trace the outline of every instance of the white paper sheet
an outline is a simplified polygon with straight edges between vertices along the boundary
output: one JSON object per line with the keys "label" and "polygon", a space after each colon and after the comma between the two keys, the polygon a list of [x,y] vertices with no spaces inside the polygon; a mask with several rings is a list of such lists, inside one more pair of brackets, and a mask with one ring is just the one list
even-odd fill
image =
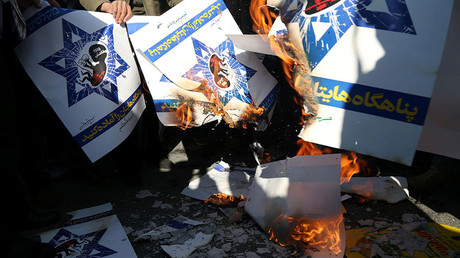
{"label": "white paper sheet", "polygon": [[454,5],[445,47],[430,105],[419,143],[418,150],[429,152],[453,158],[460,159],[460,87],[457,86],[460,81],[460,52],[458,48],[460,40],[460,5],[460,1],[454,1]]}
{"label": "white paper sheet", "polygon": [[82,149],[92,162],[96,161],[120,144],[131,132],[145,108],[145,104],[139,74],[128,39],[126,29],[115,23],[111,14],[56,8],[43,4],[43,8],[39,10],[34,7],[28,9],[23,13],[27,21],[28,37],[17,46],[16,53],[25,69],[35,84]]}

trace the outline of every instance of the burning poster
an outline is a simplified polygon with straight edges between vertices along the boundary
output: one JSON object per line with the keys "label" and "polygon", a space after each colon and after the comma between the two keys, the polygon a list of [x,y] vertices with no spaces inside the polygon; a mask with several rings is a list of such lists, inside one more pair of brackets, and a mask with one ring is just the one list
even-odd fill
{"label": "burning poster", "polygon": [[306,53],[307,60],[305,64],[309,69],[308,80],[312,90],[309,96],[315,99],[319,106],[313,111],[316,115],[299,135],[304,140],[336,148],[348,150],[410,165],[416,150],[423,127],[442,54],[452,8],[453,0],[432,1],[428,0],[389,0],[383,1],[349,0],[308,1],[304,0],[267,0],[268,4],[279,8],[283,22],[287,24],[288,33],[293,44]]}
{"label": "burning poster", "polygon": [[242,33],[222,0],[191,1],[185,0],[159,17],[136,17],[128,22],[128,30],[142,70],[153,98],[160,121],[165,125],[198,126],[208,122],[223,119],[232,126],[237,126],[254,121],[263,120],[268,118],[277,98],[278,88],[277,82],[270,74],[254,54],[237,48],[225,34],[240,34]]}
{"label": "burning poster", "polygon": [[139,75],[127,36],[126,29],[114,23],[113,17],[109,14],[56,8],[43,3],[43,8],[39,9],[32,7],[23,12],[27,21],[28,37],[16,47],[16,52],[23,66],[35,84],[57,114],[71,134],[92,162],[96,161],[117,146],[129,135],[136,124],[145,107]]}
{"label": "burning poster", "polygon": [[340,190],[340,154],[299,156],[258,166],[253,182],[249,191],[245,207],[246,212],[253,218],[260,227],[268,232],[271,240],[275,241],[284,246],[295,246],[313,257],[343,257],[345,249],[345,231],[342,214]]}
{"label": "burning poster", "polygon": [[105,204],[85,209],[78,210],[68,214],[73,216],[71,220],[67,221],[63,227],[45,232],[40,235],[41,241],[52,245],[57,251],[57,257],[104,257],[108,256],[113,257],[137,257],[120,222],[117,217],[113,212],[111,203]]}

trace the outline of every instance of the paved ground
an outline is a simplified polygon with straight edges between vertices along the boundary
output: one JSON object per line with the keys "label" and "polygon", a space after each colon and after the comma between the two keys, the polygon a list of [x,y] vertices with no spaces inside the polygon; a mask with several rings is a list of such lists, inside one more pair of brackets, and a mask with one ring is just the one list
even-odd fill
{"label": "paved ground", "polygon": [[[159,246],[177,240],[177,236],[170,236],[150,241],[133,241],[143,233],[165,224],[180,215],[206,223],[206,230],[214,234],[212,241],[194,252],[191,257],[300,257],[295,248],[291,247],[282,247],[269,240],[268,236],[248,215],[244,216],[242,222],[229,225],[227,216],[217,207],[188,197],[181,194],[182,189],[187,186],[190,181],[202,175],[219,160],[219,156],[223,159],[222,153],[214,152],[214,157],[209,157],[205,160],[193,155],[187,155],[184,148],[182,143],[170,153],[170,159],[176,163],[171,172],[160,172],[157,166],[146,164],[142,167],[142,184],[128,188],[114,166],[106,165],[106,171],[100,171],[102,175],[110,176],[112,183],[105,185],[93,185],[83,180],[67,175],[53,182],[53,186],[60,198],[59,210],[63,213],[111,202],[114,206],[114,211],[122,224],[136,252],[139,257],[169,257]],[[444,188],[438,188],[419,196],[412,196],[408,199],[395,204],[390,204],[380,201],[359,202],[359,198],[352,198],[342,202],[347,212],[345,216],[345,225],[347,229],[363,227],[363,221],[384,220],[391,223],[402,223],[404,214],[416,214],[427,220],[460,228],[460,211],[458,199],[458,191]],[[386,166],[380,165],[380,175],[409,176],[409,168],[386,162]],[[56,224],[47,228],[24,232],[27,236],[31,237],[40,232],[60,225]],[[148,190],[152,195],[145,198],[135,197],[142,190]]]}

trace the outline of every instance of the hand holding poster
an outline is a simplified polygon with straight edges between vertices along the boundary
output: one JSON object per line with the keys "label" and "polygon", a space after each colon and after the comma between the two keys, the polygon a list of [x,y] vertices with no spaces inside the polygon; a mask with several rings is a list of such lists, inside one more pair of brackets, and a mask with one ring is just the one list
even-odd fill
{"label": "hand holding poster", "polygon": [[93,162],[105,155],[123,141],[132,131],[145,107],[139,75],[128,39],[126,29],[115,23],[111,14],[64,9],[51,7],[43,2],[41,9],[32,7],[23,12],[27,22],[28,37],[17,46],[16,53],[25,69],[35,84],[57,114],[71,134],[89,158]]}

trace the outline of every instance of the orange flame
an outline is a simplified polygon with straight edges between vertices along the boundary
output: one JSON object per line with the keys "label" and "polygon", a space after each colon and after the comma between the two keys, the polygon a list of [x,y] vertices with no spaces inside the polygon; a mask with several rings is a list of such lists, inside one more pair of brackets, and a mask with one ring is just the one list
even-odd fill
{"label": "orange flame", "polygon": [[242,124],[243,122],[242,127],[245,129],[249,128],[248,127],[248,123],[250,123],[258,120],[263,114],[265,110],[263,107],[259,107],[253,106],[250,105],[244,112],[241,116]]}
{"label": "orange flame", "polygon": [[335,255],[341,253],[340,241],[341,243],[339,226],[343,220],[343,215],[341,215],[336,219],[323,220],[313,219],[315,220],[302,217],[292,217],[284,215],[279,215],[272,223],[268,231],[270,236],[270,240],[274,241],[282,246],[295,246],[305,252],[310,247],[324,250],[328,250]]}
{"label": "orange flame", "polygon": [[[268,6],[265,5],[266,0],[252,0],[250,7],[250,14],[252,18],[253,22],[253,29],[259,34],[264,35],[268,34],[273,24],[274,19],[276,19],[277,15],[274,11],[270,10]],[[268,38],[271,48],[282,61],[283,70],[288,82],[290,82],[292,87],[292,81],[293,65],[295,64],[295,60],[292,56],[290,52],[296,49],[295,46],[288,41],[277,41],[274,35]]]}
{"label": "orange flame", "polygon": [[192,108],[188,105],[187,101],[186,103],[183,103],[179,108],[178,106],[176,113],[177,120],[182,124],[178,126],[178,127],[184,130],[185,130],[188,128],[192,128],[193,126],[193,121]]}
{"label": "orange flame", "polygon": [[217,206],[224,206],[229,205],[236,204],[240,202],[245,200],[245,198],[241,195],[240,197],[236,197],[232,196],[222,193],[217,193],[219,194],[213,194],[209,199],[204,202],[213,204]]}
{"label": "orange flame", "polygon": [[[340,184],[344,183],[349,182],[352,176],[360,172],[367,172],[370,170],[366,166],[366,161],[359,159],[356,153],[352,152],[348,153],[341,153],[341,180]],[[305,141],[300,139],[296,142],[300,146],[296,156],[313,155],[317,155],[328,154],[332,153],[332,150],[326,147],[322,149],[310,142]]]}

